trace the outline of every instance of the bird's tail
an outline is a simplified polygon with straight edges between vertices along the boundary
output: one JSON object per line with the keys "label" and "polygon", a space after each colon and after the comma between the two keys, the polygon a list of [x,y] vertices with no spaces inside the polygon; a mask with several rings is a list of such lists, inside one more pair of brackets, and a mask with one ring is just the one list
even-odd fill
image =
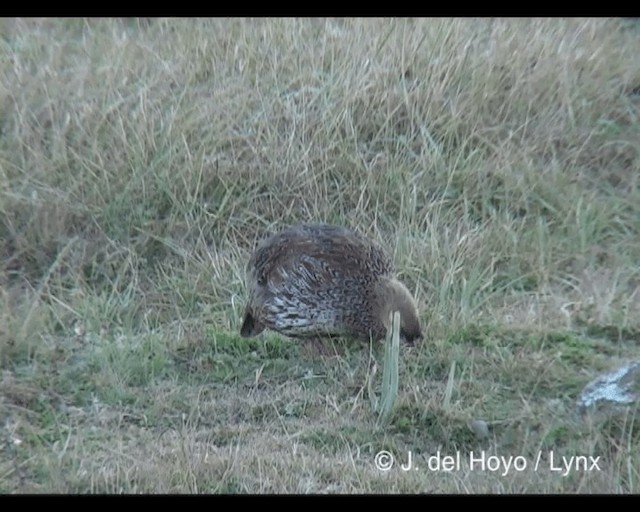
{"label": "bird's tail", "polygon": [[258,335],[264,330],[264,326],[257,322],[250,311],[246,311],[243,322],[240,331],[240,335],[245,338],[253,337]]}

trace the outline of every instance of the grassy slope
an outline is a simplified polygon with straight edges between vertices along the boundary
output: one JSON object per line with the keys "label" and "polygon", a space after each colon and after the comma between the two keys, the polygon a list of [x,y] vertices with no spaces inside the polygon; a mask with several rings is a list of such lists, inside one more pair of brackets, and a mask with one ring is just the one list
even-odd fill
{"label": "grassy slope", "polygon": [[[640,119],[640,27],[618,20],[28,20],[2,20],[0,56],[0,492],[639,492],[640,486],[638,414],[584,421],[574,415],[573,402],[582,387],[598,373],[637,355],[640,336]],[[338,342],[338,357],[310,357],[302,348],[276,335],[249,341],[237,337],[244,296],[244,264],[257,238],[289,221],[318,220],[349,224],[384,242],[394,256],[401,276],[420,301],[428,338],[421,347],[401,349],[400,394],[393,422],[376,431],[366,391],[370,350]],[[525,459],[525,470],[489,471],[467,465],[470,452]],[[549,469],[552,449],[555,457],[599,456],[600,471],[570,471],[565,477]],[[385,448],[405,462],[410,450],[419,470],[381,472],[374,466],[374,455]],[[462,466],[451,472],[428,471],[426,457],[461,454]],[[467,426],[474,418],[489,422],[490,437],[477,439]]]}

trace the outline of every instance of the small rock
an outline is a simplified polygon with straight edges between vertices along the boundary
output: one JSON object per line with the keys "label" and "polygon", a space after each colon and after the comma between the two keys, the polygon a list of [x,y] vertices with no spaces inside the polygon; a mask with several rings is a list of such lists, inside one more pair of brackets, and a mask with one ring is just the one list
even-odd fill
{"label": "small rock", "polygon": [[578,409],[580,413],[584,414],[587,409],[594,407],[598,408],[602,405],[617,406],[623,406],[630,405],[637,401],[640,397],[640,360],[630,362],[616,370],[600,376],[588,384],[581,393],[577,401]]}
{"label": "small rock", "polygon": [[469,421],[468,426],[470,429],[478,438],[483,439],[489,437],[489,431],[487,422],[483,420],[477,419]]}
{"label": "small rock", "polygon": [[83,337],[85,333],[85,328],[83,324],[79,321],[77,321],[74,325],[73,330],[74,328],[74,332],[77,337]]}

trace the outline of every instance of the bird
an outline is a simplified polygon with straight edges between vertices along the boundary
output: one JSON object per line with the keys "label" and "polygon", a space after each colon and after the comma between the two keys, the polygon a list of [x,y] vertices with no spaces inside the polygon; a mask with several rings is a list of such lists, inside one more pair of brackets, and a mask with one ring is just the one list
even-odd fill
{"label": "bird", "polygon": [[322,223],[304,223],[290,225],[259,243],[249,260],[246,268],[248,297],[239,334],[245,338],[255,337],[267,329],[291,338],[319,341],[328,337],[350,338],[365,341],[385,339],[392,311],[400,311],[400,337],[410,346],[422,338],[422,331],[416,302],[406,286],[396,278],[393,262],[381,245],[348,227]]}

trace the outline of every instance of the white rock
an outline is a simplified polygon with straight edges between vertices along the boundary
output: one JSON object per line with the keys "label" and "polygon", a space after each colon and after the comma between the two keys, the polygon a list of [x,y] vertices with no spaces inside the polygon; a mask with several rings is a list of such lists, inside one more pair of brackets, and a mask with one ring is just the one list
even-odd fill
{"label": "white rock", "polygon": [[581,393],[577,401],[579,411],[583,413],[588,409],[594,407],[598,407],[605,404],[616,406],[621,406],[630,405],[637,401],[640,397],[640,360],[630,362],[616,370],[600,376],[588,384]]}

